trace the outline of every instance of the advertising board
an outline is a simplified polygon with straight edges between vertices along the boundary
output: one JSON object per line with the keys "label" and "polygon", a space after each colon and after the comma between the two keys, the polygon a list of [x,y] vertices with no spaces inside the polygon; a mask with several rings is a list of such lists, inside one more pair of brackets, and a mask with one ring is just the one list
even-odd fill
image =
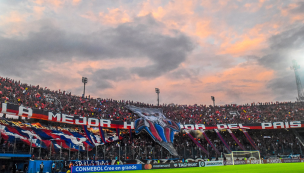
{"label": "advertising board", "polygon": [[257,164],[264,163],[259,160],[248,160],[247,163],[250,164]]}
{"label": "advertising board", "polygon": [[74,173],[93,173],[91,172],[97,173],[101,172],[116,171],[120,171],[137,170],[142,170],[142,164],[130,164],[128,165],[105,165],[87,166],[73,166],[71,172]]}
{"label": "advertising board", "polygon": [[282,163],[288,163],[301,162],[301,160],[299,159],[281,159],[282,161]]}
{"label": "advertising board", "polygon": [[187,163],[172,163],[170,164],[171,168],[180,168],[195,167],[199,167],[199,163],[197,162],[189,162]]}
{"label": "advertising board", "polygon": [[264,159],[263,162],[264,164],[268,163],[266,164],[273,163],[282,163],[281,159]]}
{"label": "advertising board", "polygon": [[165,163],[161,164],[152,164],[151,168],[149,169],[160,169],[171,168],[171,167],[170,163]]}
{"label": "advertising board", "polygon": [[206,161],[205,163],[205,167],[219,166],[224,166],[224,162],[222,161]]}
{"label": "advertising board", "polygon": [[[247,161],[243,160],[235,160],[234,163],[234,165],[245,164],[247,164]],[[229,161],[224,161],[224,165],[233,165],[233,163],[230,159]]]}
{"label": "advertising board", "polygon": [[143,165],[143,169],[159,169],[176,168],[180,168],[197,167],[204,167],[205,163],[203,161],[201,162],[194,162],[178,163],[170,163],[154,164],[147,164]]}
{"label": "advertising board", "polygon": [[205,162],[204,161],[200,161],[199,163],[199,167],[205,167]]}

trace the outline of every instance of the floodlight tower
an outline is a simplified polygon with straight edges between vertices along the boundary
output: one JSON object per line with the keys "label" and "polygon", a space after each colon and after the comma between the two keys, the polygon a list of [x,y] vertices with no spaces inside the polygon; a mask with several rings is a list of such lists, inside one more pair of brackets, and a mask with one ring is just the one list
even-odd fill
{"label": "floodlight tower", "polygon": [[215,107],[215,97],[213,96],[211,96],[211,100],[213,101],[213,107]]}
{"label": "floodlight tower", "polygon": [[294,70],[295,74],[297,89],[298,93],[297,101],[304,102],[304,93],[303,88],[301,82],[300,76],[299,75],[298,70],[300,67],[294,59],[293,61],[293,66],[289,67],[293,70]]}
{"label": "floodlight tower", "polygon": [[160,92],[159,88],[155,88],[155,92],[157,93],[157,106],[159,106],[159,94]]}
{"label": "floodlight tower", "polygon": [[83,97],[84,99],[85,95],[85,86],[88,82],[88,81],[87,77],[82,77],[82,83],[84,83]]}

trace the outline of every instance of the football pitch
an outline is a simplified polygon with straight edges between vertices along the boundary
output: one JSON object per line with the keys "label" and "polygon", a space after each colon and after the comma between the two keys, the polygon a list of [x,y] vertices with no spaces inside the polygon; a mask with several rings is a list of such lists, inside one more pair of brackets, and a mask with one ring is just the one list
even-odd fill
{"label": "football pitch", "polygon": [[217,173],[273,173],[271,172],[278,173],[304,173],[304,163],[283,163],[279,164],[264,164],[232,165],[226,166],[206,167],[184,168],[161,169],[160,169],[133,171],[123,171],[126,172],[130,172],[137,173],[135,172],[154,173],[200,173],[204,172]]}

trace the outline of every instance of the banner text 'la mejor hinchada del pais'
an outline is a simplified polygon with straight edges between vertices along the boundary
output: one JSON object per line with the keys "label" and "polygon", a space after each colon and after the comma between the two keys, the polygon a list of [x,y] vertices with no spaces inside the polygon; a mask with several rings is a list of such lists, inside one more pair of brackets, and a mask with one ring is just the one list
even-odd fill
{"label": "banner text 'la mejor hinchada del pais'", "polygon": [[[134,129],[134,122],[129,122],[117,121],[106,119],[99,119],[91,117],[83,117],[58,113],[55,113],[38,109],[34,109],[30,108],[9,103],[2,103],[0,109],[0,113],[10,114],[9,115],[25,117],[29,119],[36,119],[48,121],[64,123],[78,125],[99,126],[107,128],[133,129]],[[215,125],[195,124],[182,124],[180,125],[182,129],[197,130],[202,129],[207,130],[220,129],[218,130],[225,129],[270,129],[293,128],[304,128],[304,121],[292,121],[288,122],[279,122],[265,123],[243,124],[219,124]]]}

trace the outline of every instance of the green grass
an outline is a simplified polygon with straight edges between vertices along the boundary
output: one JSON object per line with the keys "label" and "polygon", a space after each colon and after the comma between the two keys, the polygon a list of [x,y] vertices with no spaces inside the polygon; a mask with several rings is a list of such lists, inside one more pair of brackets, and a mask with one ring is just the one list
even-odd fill
{"label": "green grass", "polygon": [[183,168],[161,169],[148,170],[134,171],[123,171],[126,172],[130,172],[137,173],[135,172],[152,173],[204,173],[202,172],[209,173],[273,173],[271,172],[278,173],[304,173],[304,163],[282,163],[280,164],[262,164],[254,165],[256,164],[248,165],[236,165],[209,167],[203,167],[187,168]]}

